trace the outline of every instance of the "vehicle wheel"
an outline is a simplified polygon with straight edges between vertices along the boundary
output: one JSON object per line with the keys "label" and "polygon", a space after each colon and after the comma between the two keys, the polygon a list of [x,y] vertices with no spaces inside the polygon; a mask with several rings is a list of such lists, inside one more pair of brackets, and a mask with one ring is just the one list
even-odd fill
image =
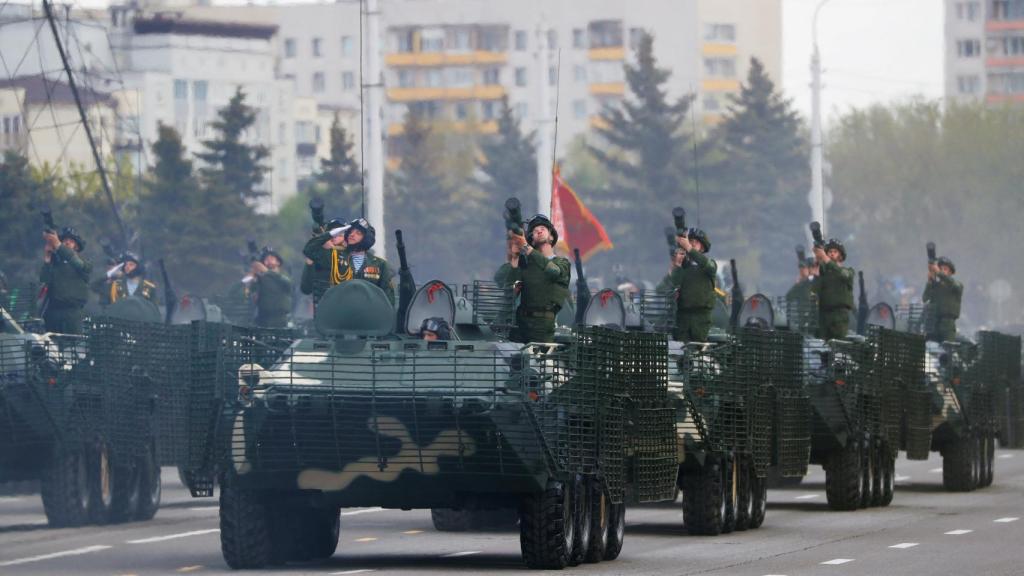
{"label": "vehicle wheel", "polygon": [[723,465],[715,458],[709,457],[700,473],[683,475],[683,509],[684,523],[689,533],[696,535],[718,535],[722,533],[725,520],[726,508]]}
{"label": "vehicle wheel", "polygon": [[738,493],[738,476],[739,468],[737,455],[732,455],[726,458],[726,465],[723,471],[724,512],[722,528],[722,534],[732,533],[736,525]]}
{"label": "vehicle wheel", "polygon": [[588,556],[591,537],[592,515],[590,484],[589,479],[578,476],[573,490],[574,514],[575,521],[573,546],[569,562],[569,566],[576,566],[582,563]]}
{"label": "vehicle wheel", "polygon": [[531,569],[562,569],[568,564],[572,551],[575,534],[574,501],[571,486],[559,481],[551,480],[543,492],[525,498],[520,513],[520,538],[522,555],[525,562]]}
{"label": "vehicle wheel", "polygon": [[616,559],[620,554],[624,544],[626,520],[626,507],[624,502],[617,504],[609,504],[609,511],[607,531],[607,544],[604,555],[604,560],[608,561]]}
{"label": "vehicle wheel", "polygon": [[110,457],[110,448],[106,442],[101,441],[89,450],[87,459],[89,474],[90,505],[88,510],[89,522],[96,524],[107,524],[112,518],[116,479]]}
{"label": "vehicle wheel", "polygon": [[87,523],[90,498],[87,457],[81,450],[58,450],[54,451],[50,462],[40,480],[40,491],[45,513],[50,526],[55,528],[80,526]]}
{"label": "vehicle wheel", "polygon": [[748,458],[741,458],[737,464],[738,471],[735,476],[737,484],[735,490],[736,498],[735,531],[744,531],[750,528],[751,519],[753,514],[753,501],[751,489],[751,481],[754,475],[754,471],[752,463]]}
{"label": "vehicle wheel", "polygon": [[870,450],[869,454],[869,458],[871,462],[871,493],[869,507],[881,506],[884,498],[884,488],[886,469],[885,463],[888,458],[888,448],[883,444],[874,444]]}
{"label": "vehicle wheel", "polygon": [[590,495],[591,519],[590,540],[585,560],[588,563],[597,563],[604,559],[608,547],[611,504],[603,488],[603,484],[595,479],[588,483],[588,488]]}
{"label": "vehicle wheel", "polygon": [[431,517],[434,528],[438,531],[445,532],[463,532],[471,529],[473,520],[472,511],[440,508],[431,509]]}
{"label": "vehicle wheel", "polygon": [[271,515],[267,507],[255,493],[222,485],[220,496],[220,533],[222,554],[229,567],[233,569],[258,569],[266,566],[276,559],[272,553],[275,547],[272,537]]}
{"label": "vehicle wheel", "polygon": [[959,438],[947,446],[943,452],[943,486],[947,491],[964,492],[973,490],[972,478],[973,470],[971,443],[971,438]]}
{"label": "vehicle wheel", "polygon": [[885,507],[889,506],[893,500],[895,489],[895,459],[887,450],[883,450],[882,459],[882,465],[880,469],[882,473],[881,482],[881,496],[879,505]]}
{"label": "vehicle wheel", "polygon": [[161,468],[156,461],[155,448],[150,447],[140,459],[138,469],[138,506],[135,516],[135,520],[148,521],[155,516],[160,506],[162,497],[162,487]]}
{"label": "vehicle wheel", "polygon": [[140,462],[134,465],[114,467],[112,472],[115,477],[112,508],[111,508],[110,521],[116,523],[134,520],[140,503]]}
{"label": "vehicle wheel", "polygon": [[851,441],[844,449],[832,453],[829,457],[825,467],[826,479],[826,493],[828,504],[831,509],[844,511],[855,510],[860,507],[864,486],[860,447]]}
{"label": "vehicle wheel", "polygon": [[985,456],[985,466],[983,470],[983,487],[991,486],[994,480],[994,466],[996,457],[995,452],[995,438],[990,432],[986,437],[983,444],[983,448]]}
{"label": "vehicle wheel", "polygon": [[759,478],[754,475],[752,470],[751,479],[751,489],[752,511],[750,525],[751,529],[759,528],[763,523],[766,517],[767,491],[767,478]]}
{"label": "vehicle wheel", "polygon": [[328,509],[314,508],[298,511],[298,519],[300,523],[295,532],[297,547],[302,550],[294,559],[299,560],[321,560],[329,558],[335,554],[338,545],[340,533],[340,510],[335,508]]}
{"label": "vehicle wheel", "polygon": [[983,464],[982,457],[982,447],[983,443],[980,436],[974,435],[971,440],[971,448],[972,454],[971,458],[972,466],[972,489],[976,489],[981,486],[983,476],[982,471]]}
{"label": "vehicle wheel", "polygon": [[873,480],[875,463],[874,458],[874,453],[871,447],[871,442],[867,441],[867,446],[862,447],[861,456],[861,495],[860,508],[866,508],[871,505],[873,498]]}

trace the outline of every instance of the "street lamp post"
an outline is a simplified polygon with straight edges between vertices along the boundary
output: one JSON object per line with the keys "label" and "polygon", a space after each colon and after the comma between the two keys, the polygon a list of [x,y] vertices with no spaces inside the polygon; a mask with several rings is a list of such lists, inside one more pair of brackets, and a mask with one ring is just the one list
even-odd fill
{"label": "street lamp post", "polygon": [[821,105],[821,62],[818,41],[817,25],[820,11],[830,0],[821,0],[814,11],[812,30],[813,42],[813,50],[811,62],[812,85],[811,152],[812,188],[809,200],[812,211],[813,219],[821,223],[823,228],[827,230],[825,208],[823,174],[823,155]]}

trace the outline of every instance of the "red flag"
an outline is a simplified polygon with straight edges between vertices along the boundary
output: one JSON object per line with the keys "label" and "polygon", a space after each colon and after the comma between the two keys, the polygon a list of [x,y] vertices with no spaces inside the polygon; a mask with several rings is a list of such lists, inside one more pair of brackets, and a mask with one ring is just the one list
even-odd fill
{"label": "red flag", "polygon": [[552,221],[559,233],[559,244],[567,253],[572,254],[573,249],[580,249],[581,260],[585,261],[595,254],[614,247],[600,221],[594,216],[568,184],[561,178],[560,169],[556,166],[553,171],[552,186],[552,200],[551,205]]}

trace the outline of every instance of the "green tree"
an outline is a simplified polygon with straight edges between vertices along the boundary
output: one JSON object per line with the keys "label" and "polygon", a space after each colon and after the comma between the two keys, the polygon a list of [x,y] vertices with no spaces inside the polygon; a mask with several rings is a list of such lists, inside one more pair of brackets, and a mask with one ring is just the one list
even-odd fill
{"label": "green tree", "polygon": [[336,114],[330,129],[330,156],[320,160],[320,172],[316,175],[315,191],[326,198],[335,198],[346,214],[356,214],[361,206],[363,179],[362,171],[354,154],[354,144]]}
{"label": "green tree", "polygon": [[658,66],[653,47],[654,39],[649,33],[643,33],[637,49],[636,63],[624,66],[629,95],[620,104],[606,107],[601,116],[602,123],[596,131],[606,145],[591,145],[590,152],[607,168],[613,179],[606,195],[594,202],[594,211],[606,226],[616,249],[605,258],[621,263],[625,274],[655,276],[664,266],[663,251],[652,248],[663,244],[661,228],[651,223],[671,222],[670,207],[692,200],[692,194],[685,194],[690,185],[687,179],[686,166],[679,163],[689,149],[691,140],[684,130],[693,95],[671,101],[664,86],[672,75],[669,70]]}
{"label": "green tree", "polygon": [[729,256],[741,256],[745,278],[755,279],[759,289],[778,294],[788,288],[794,276],[794,267],[786,265],[791,259],[784,257],[792,253],[792,247],[803,239],[810,212],[807,202],[807,191],[810,185],[807,161],[809,150],[801,121],[790,100],[784,98],[767,74],[762,63],[752,57],[747,80],[737,95],[731,96],[728,110],[715,135],[720,159],[709,167],[709,192],[703,216],[707,225],[720,241],[715,252]]}
{"label": "green tree", "polygon": [[265,146],[248,144],[243,141],[246,132],[256,121],[257,112],[254,108],[245,103],[245,94],[239,87],[226,107],[218,111],[218,119],[212,122],[211,126],[216,133],[216,137],[202,142],[205,150],[196,155],[205,164],[200,170],[203,184],[208,187],[216,186],[228,191],[241,201],[249,203],[268,194],[259,188],[268,169],[262,163],[269,155],[269,150]]}
{"label": "green tree", "polygon": [[2,271],[13,286],[36,281],[42,261],[42,236],[43,222],[39,215],[39,207],[53,200],[52,190],[46,182],[34,176],[27,158],[12,150],[6,150],[0,162],[0,211],[0,242],[4,255]]}
{"label": "green tree", "polygon": [[480,146],[482,155],[478,165],[487,178],[481,185],[491,202],[497,205],[511,197],[517,197],[528,206],[533,206],[537,188],[537,163],[533,133],[524,134],[519,120],[515,116],[509,105],[508,98],[504,96],[498,122],[498,131],[494,136],[483,139]]}

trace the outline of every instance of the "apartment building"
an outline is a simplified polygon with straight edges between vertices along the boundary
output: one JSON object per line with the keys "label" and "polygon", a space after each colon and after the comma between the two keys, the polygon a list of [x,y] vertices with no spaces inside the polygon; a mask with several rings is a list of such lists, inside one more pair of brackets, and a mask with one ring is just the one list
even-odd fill
{"label": "apartment building", "polygon": [[948,99],[963,101],[982,101],[992,104],[1024,102],[1024,0],[946,0],[945,45],[945,91]]}

